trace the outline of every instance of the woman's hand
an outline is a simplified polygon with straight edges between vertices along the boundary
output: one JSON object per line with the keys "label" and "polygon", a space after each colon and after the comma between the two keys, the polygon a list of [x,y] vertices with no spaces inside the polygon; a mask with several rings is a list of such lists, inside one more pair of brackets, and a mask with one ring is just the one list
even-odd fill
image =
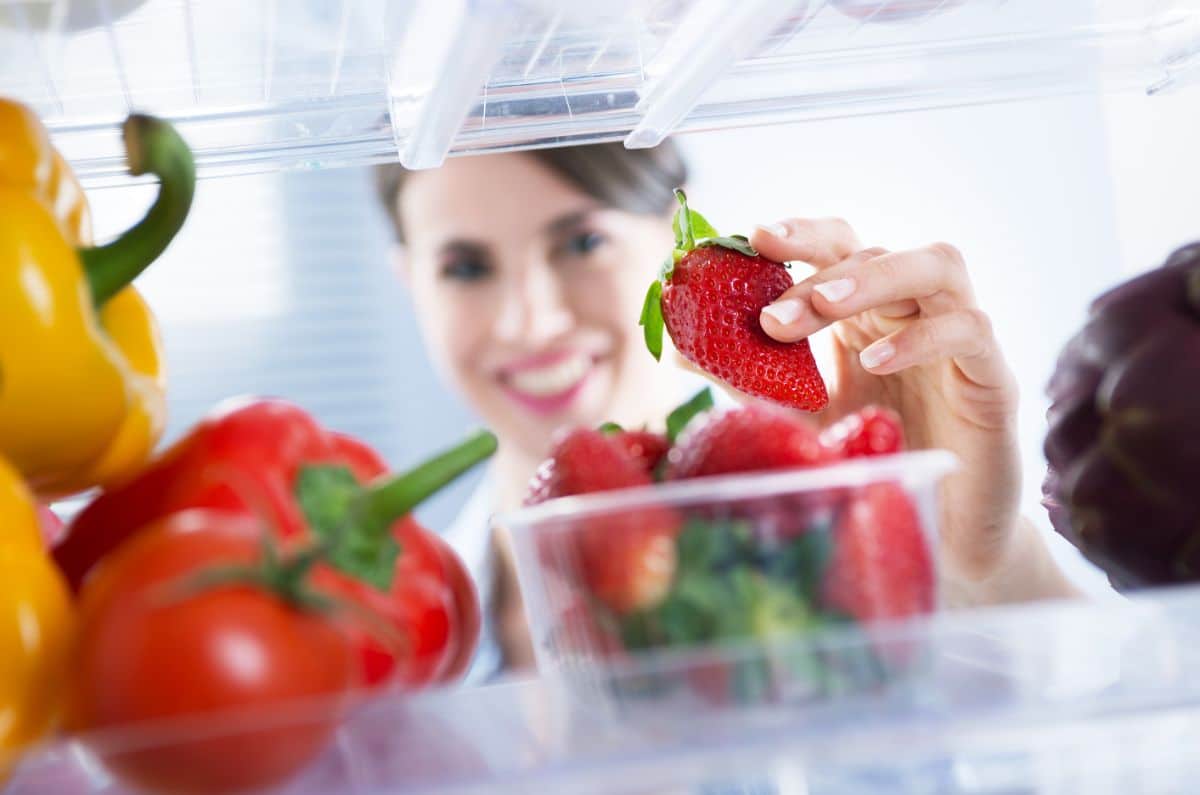
{"label": "woman's hand", "polygon": [[952,246],[940,243],[909,251],[893,252],[878,248],[863,249],[851,227],[841,220],[792,219],[756,230],[750,241],[764,256],[779,261],[801,261],[816,267],[816,274],[798,283],[761,313],[763,331],[782,342],[798,341],[832,325],[836,370],[827,417],[835,419],[869,404],[888,406],[900,414],[911,448],[947,448],[959,457],[963,468],[946,480],[942,497],[942,559],[948,596],[953,601],[975,603],[1072,594],[1072,589],[1053,564],[1036,528],[1019,518],[1021,465],[1017,435],[1018,389],[997,342],[987,315],[978,306],[962,255]]}

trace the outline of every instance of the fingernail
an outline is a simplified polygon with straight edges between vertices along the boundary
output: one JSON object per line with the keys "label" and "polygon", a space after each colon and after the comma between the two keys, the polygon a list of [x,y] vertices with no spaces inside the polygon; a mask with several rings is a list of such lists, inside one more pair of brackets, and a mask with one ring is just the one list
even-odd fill
{"label": "fingernail", "polygon": [[790,325],[803,316],[805,309],[802,301],[795,298],[788,298],[776,302],[763,308],[762,313],[769,316],[782,325]]}
{"label": "fingernail", "polygon": [[789,230],[787,226],[781,222],[768,225],[759,225],[758,228],[763,230],[768,234],[778,238],[786,238],[789,234]]}
{"label": "fingernail", "polygon": [[851,295],[855,290],[856,286],[853,278],[842,278],[814,285],[812,289],[828,301],[835,303],[842,301]]}
{"label": "fingernail", "polygon": [[860,362],[864,368],[869,369],[879,367],[894,358],[896,351],[893,344],[885,340],[880,340],[869,346],[860,353]]}

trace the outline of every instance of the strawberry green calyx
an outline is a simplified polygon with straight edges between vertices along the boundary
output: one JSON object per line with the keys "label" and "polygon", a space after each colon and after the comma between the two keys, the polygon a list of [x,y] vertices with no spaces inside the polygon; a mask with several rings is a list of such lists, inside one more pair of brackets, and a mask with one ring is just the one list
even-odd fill
{"label": "strawberry green calyx", "polygon": [[749,242],[747,237],[740,235],[707,238],[703,239],[697,243],[697,247],[706,247],[715,246],[733,250],[750,257],[757,257],[758,253]]}
{"label": "strawberry green calyx", "polygon": [[759,254],[750,244],[748,238],[740,235],[722,236],[703,215],[689,208],[686,196],[682,189],[676,188],[674,193],[680,207],[673,219],[672,226],[675,238],[675,244],[671,256],[666,259],[658,279],[651,284],[646,296],[639,323],[643,327],[646,346],[656,360],[661,360],[664,320],[661,307],[662,288],[671,278],[675,265],[688,253],[702,247],[720,247],[732,250],[750,257],[755,257]]}
{"label": "strawberry green calyx", "polygon": [[688,400],[673,410],[668,416],[666,421],[668,441],[673,444],[686,426],[696,417],[714,407],[714,402],[711,389],[706,386]]}
{"label": "strawberry green calyx", "polygon": [[676,261],[685,254],[693,250],[699,245],[698,241],[718,238],[718,232],[702,215],[688,207],[686,195],[682,190],[677,188],[674,193],[680,207],[673,220],[673,229],[675,236],[675,257]]}
{"label": "strawberry green calyx", "polygon": [[644,338],[647,348],[656,360],[661,360],[663,343],[664,321],[661,305],[662,281],[656,279],[651,284],[646,296],[639,323],[643,328]]}
{"label": "strawberry green calyx", "polygon": [[751,246],[747,237],[741,235],[721,236],[713,226],[699,213],[688,207],[686,195],[681,189],[676,189],[674,193],[680,205],[673,222],[673,229],[675,233],[675,248],[672,259],[672,264],[679,261],[683,256],[697,248],[716,246],[730,249],[751,257],[758,256],[758,252]]}

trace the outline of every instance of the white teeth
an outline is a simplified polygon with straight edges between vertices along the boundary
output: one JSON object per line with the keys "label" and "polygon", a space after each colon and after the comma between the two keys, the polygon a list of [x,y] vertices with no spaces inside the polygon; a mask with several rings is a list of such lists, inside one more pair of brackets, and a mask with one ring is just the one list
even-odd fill
{"label": "white teeth", "polygon": [[509,381],[511,387],[521,392],[534,397],[545,397],[561,394],[578,384],[587,374],[591,367],[590,358],[581,354],[541,368],[524,370],[511,375]]}

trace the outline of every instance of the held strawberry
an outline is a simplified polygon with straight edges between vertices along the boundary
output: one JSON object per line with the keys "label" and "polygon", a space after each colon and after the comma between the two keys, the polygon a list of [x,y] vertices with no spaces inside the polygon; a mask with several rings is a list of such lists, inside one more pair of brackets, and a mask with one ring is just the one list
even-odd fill
{"label": "held strawberry", "polygon": [[786,266],[760,256],[744,237],[720,237],[702,215],[688,209],[683,191],[676,191],[681,207],[675,219],[676,247],[661,276],[648,290],[641,319],[647,346],[656,359],[661,356],[663,324],[681,355],[716,378],[745,393],[799,409],[816,412],[828,405],[828,395],[807,340],[785,344],[769,338],[759,325],[759,312],[794,284]]}

